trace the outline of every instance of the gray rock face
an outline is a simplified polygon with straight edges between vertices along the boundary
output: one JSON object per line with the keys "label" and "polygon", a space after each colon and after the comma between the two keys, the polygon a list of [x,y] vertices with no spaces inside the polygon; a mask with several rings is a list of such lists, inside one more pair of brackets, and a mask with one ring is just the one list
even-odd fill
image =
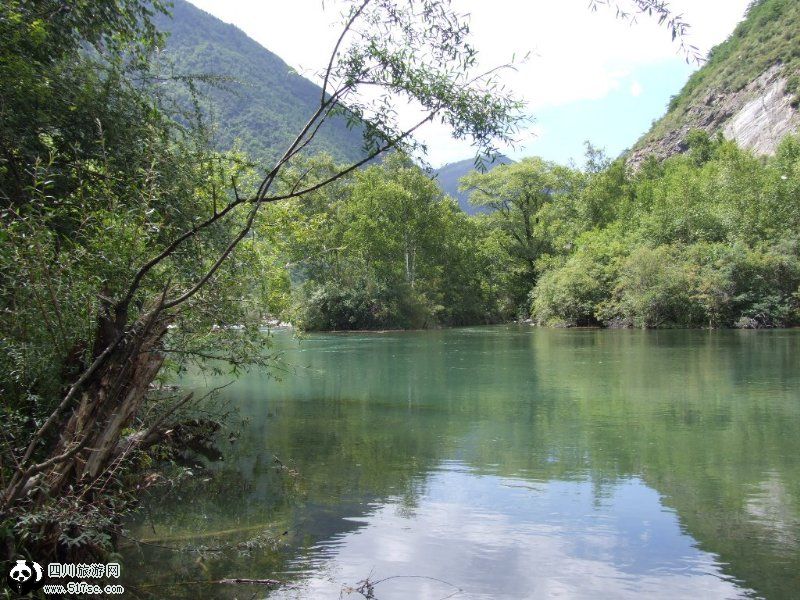
{"label": "gray rock face", "polygon": [[728,139],[734,140],[742,147],[753,150],[756,154],[773,154],[781,140],[786,134],[800,131],[800,113],[793,105],[793,95],[786,90],[788,78],[781,70],[781,65],[775,65],[738,92],[730,93],[710,92],[703,102],[690,108],[685,117],[680,128],[671,130],[661,139],[649,142],[631,152],[627,161],[632,168],[637,169],[648,155],[654,154],[659,160],[686,150],[685,139],[691,129],[701,129],[713,136],[720,132]]}
{"label": "gray rock face", "polygon": [[780,141],[786,134],[797,130],[800,125],[800,113],[791,106],[793,98],[786,90],[787,79],[783,77],[771,77],[769,71],[757,80],[754,87],[755,97],[743,105],[724,126],[723,133],[726,138],[736,140],[741,146],[751,149],[759,154],[774,154]]}

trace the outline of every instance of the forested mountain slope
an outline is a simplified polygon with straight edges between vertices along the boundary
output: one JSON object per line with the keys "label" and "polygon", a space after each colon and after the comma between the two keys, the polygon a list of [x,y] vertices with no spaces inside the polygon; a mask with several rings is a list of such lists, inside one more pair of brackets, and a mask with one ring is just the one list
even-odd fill
{"label": "forested mountain slope", "polygon": [[713,136],[719,133],[758,154],[773,154],[781,140],[786,134],[800,129],[800,11],[799,0],[755,0],[749,8],[746,17],[736,28],[730,38],[712,50],[705,65],[693,74],[680,93],[671,99],[667,112],[635,146],[627,160],[636,168],[650,153],[662,158],[687,150],[686,136],[691,129],[701,129]]}
{"label": "forested mountain slope", "polygon": [[[282,59],[259,44],[233,25],[227,24],[183,0],[175,0],[171,18],[163,17],[158,20],[159,27],[169,33],[163,62],[177,75],[215,75],[229,80],[221,87],[203,88],[204,106],[216,125],[214,141],[220,148],[230,148],[237,139],[241,141],[242,149],[255,158],[273,157],[291,141],[313,112],[319,102],[321,90],[317,85],[295,73]],[[343,119],[337,119],[321,129],[314,143],[316,150],[328,152],[339,161],[352,160],[362,156],[362,137],[359,129],[348,130]]]}

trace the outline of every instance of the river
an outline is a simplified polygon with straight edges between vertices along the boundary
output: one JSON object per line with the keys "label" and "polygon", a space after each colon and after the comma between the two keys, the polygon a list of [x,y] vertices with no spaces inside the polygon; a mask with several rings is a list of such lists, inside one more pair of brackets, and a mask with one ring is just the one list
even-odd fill
{"label": "river", "polygon": [[[800,589],[800,331],[637,331],[536,329],[519,325],[418,332],[310,335],[298,342],[287,332],[277,332],[272,343],[282,356],[278,379],[264,372],[249,372],[220,393],[215,410],[233,410],[219,443],[226,459],[195,469],[182,485],[150,497],[131,526],[131,536],[149,542],[123,551],[123,567],[129,587],[164,598],[346,598],[413,599],[468,598],[793,598]],[[196,583],[230,577],[273,578],[285,583],[275,588]],[[200,391],[225,379],[195,376],[181,382]],[[354,591],[365,578],[375,586],[371,590]]]}

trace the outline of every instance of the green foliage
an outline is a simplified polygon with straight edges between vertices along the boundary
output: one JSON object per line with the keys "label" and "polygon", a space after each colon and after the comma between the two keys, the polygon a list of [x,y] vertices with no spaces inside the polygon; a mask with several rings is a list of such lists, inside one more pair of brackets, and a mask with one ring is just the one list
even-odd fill
{"label": "green foliage", "polygon": [[609,297],[618,274],[620,259],[625,256],[626,248],[618,226],[601,229],[593,229],[580,236],[576,243],[576,250],[571,256],[539,261],[544,272],[531,294],[532,298],[531,315],[534,321],[542,325],[575,326],[596,325],[600,323],[599,311],[604,300]]}
{"label": "green foliage", "polygon": [[[187,126],[181,115],[171,111],[150,72],[149,55],[160,41],[150,18],[163,4],[123,0],[111,2],[8,2],[0,6],[0,88],[4,89],[0,110],[0,387],[3,415],[15,447],[3,446],[2,477],[6,486],[19,453],[100,351],[99,322],[130,287],[138,268],[177,236],[229,202],[231,178],[247,186],[255,177],[251,166],[241,154],[214,152],[207,147],[203,122]],[[174,330],[157,349],[170,355],[167,365],[180,369],[188,362],[206,362],[195,350],[208,351],[208,338],[215,325],[254,322],[263,306],[244,274],[258,274],[261,266],[249,240],[244,243],[191,304],[174,317]],[[119,318],[134,321],[170,286],[185,290],[200,278],[228,244],[233,231],[242,225],[242,215],[235,215],[188,241],[146,277]],[[235,368],[245,353],[261,361],[264,339],[254,327],[242,332],[222,328],[214,333],[214,344]],[[62,542],[71,545],[97,542],[82,536],[88,530],[76,521],[79,532]],[[59,437],[51,434],[37,448],[31,460],[40,460]],[[44,518],[75,507],[42,504]],[[154,417],[163,409],[154,395],[149,416]]]}
{"label": "green foliage", "polygon": [[797,182],[800,159],[797,137],[786,137],[775,157],[765,162],[721,139],[711,140],[703,133],[692,133],[690,153],[672,158],[660,165],[648,162],[633,178],[614,170],[614,165],[588,176],[588,183],[578,191],[578,204],[587,202],[601,185],[600,197],[605,197],[605,218],[588,220],[578,211],[548,210],[550,231],[587,232],[576,236],[574,245],[553,244],[553,254],[541,257],[537,263],[542,273],[533,290],[531,310],[534,321],[545,324],[582,325],[594,323],[630,327],[774,327],[798,323],[800,264],[795,233],[800,227],[800,189]]}
{"label": "green foliage", "polygon": [[534,289],[531,314],[540,325],[573,325],[581,326],[597,324],[596,308],[606,294],[602,279],[598,278],[597,265],[584,256],[574,256],[569,259],[563,267],[545,272]]}
{"label": "green foliage", "polygon": [[740,243],[731,246],[713,245],[699,245],[688,249],[687,262],[696,265],[695,278],[692,285],[693,293],[707,317],[710,326],[731,325],[750,328],[784,326],[798,321],[796,288],[800,282],[800,267],[797,240],[786,239],[767,245],[759,244],[755,249]]}
{"label": "green foliage", "polygon": [[[447,164],[435,170],[433,174],[440,188],[447,194],[456,199],[461,209],[470,215],[488,212],[486,208],[471,203],[469,190],[459,190],[461,179],[475,169],[476,165],[474,159],[467,159]],[[513,161],[503,155],[498,155],[493,161],[484,163],[485,170],[490,170],[500,165],[513,163]]]}
{"label": "green foliage", "polygon": [[472,191],[471,201],[478,206],[488,207],[492,211],[486,218],[489,226],[498,228],[506,238],[505,247],[510,259],[509,268],[514,275],[512,295],[514,303],[519,307],[524,305],[529,291],[539,275],[537,260],[543,255],[551,252],[559,237],[550,227],[552,220],[552,212],[571,209],[563,200],[570,197],[581,184],[581,175],[572,170],[537,158],[529,158],[513,164],[502,165],[487,173],[473,172],[462,179],[461,189]]}
{"label": "green foliage", "polygon": [[631,326],[648,328],[670,326],[687,326],[693,323],[692,316],[693,308],[689,289],[690,275],[684,263],[676,259],[676,249],[665,245],[652,248],[644,246],[637,248],[622,262],[618,279],[611,299],[601,309],[600,313],[603,321],[613,325]]}
{"label": "green foliage", "polygon": [[[378,166],[373,166],[332,187],[304,198],[303,202],[291,206],[271,207],[272,234],[270,250],[276,261],[290,265],[292,301],[282,300],[283,311],[275,312],[307,329],[336,329],[415,328],[491,321],[496,318],[491,297],[496,292],[490,272],[494,255],[487,229],[478,221],[470,219],[449,199],[443,196],[436,185],[422,170],[400,154],[395,154]],[[326,158],[318,157],[299,169],[323,177],[336,166]]]}

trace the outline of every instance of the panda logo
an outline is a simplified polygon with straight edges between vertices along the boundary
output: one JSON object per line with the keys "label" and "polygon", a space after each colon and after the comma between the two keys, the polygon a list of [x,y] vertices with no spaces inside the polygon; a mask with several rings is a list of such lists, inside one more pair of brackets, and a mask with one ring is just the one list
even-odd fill
{"label": "panda logo", "polygon": [[18,583],[23,583],[27,581],[32,575],[32,569],[28,566],[24,560],[18,560],[16,564],[9,573],[9,575],[12,579]]}
{"label": "panda logo", "polygon": [[24,595],[43,586],[43,570],[39,563],[22,559],[18,559],[8,572],[7,577],[7,581],[10,588],[19,595]]}

